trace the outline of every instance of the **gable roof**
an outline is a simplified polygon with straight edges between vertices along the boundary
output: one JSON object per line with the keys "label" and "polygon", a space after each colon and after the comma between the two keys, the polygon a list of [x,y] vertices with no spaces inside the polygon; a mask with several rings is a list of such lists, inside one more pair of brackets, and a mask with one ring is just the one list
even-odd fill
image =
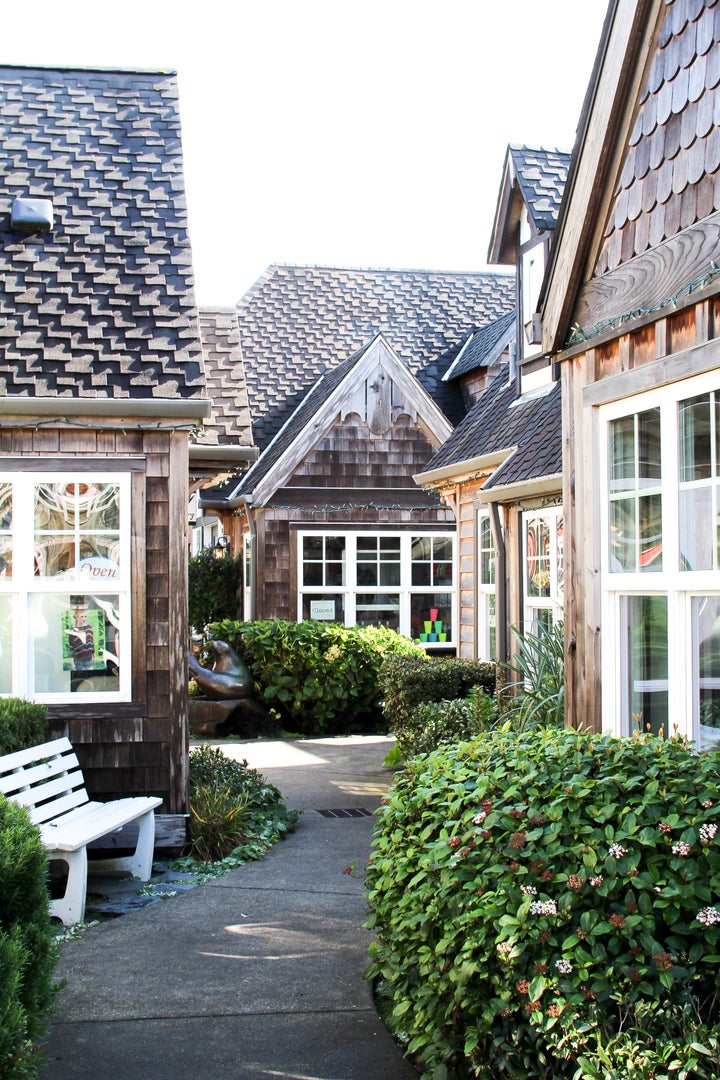
{"label": "gable roof", "polygon": [[444,382],[469,373],[481,367],[492,367],[498,360],[503,352],[516,339],[516,317],[514,312],[510,312],[479,330],[471,331],[457,355],[443,377]]}
{"label": "gable roof", "polygon": [[501,370],[467,415],[428,463],[423,473],[415,477],[417,482],[426,485],[471,471],[491,473],[483,486],[484,491],[537,482],[545,478],[558,477],[562,470],[561,385],[558,381],[542,393],[518,397],[516,380],[509,378],[508,364]]}
{"label": "gable roof", "polygon": [[383,335],[452,423],[460,419],[464,412],[459,389],[441,381],[469,329],[481,326],[514,309],[515,278],[502,272],[462,273],[408,270],[352,269],[272,265],[238,304],[238,319],[256,444],[263,451],[321,374],[364,346],[379,333]]}
{"label": "gable roof", "polygon": [[517,232],[523,209],[527,210],[535,233],[554,229],[557,222],[572,154],[561,150],[510,145],[507,149],[487,260],[491,263],[514,264],[516,260]]}
{"label": "gable roof", "polygon": [[[3,178],[0,209],[0,397],[116,399],[170,399],[199,403],[194,412],[204,416],[202,360],[185,202],[176,78],[172,73],[69,70],[1,66],[0,71],[0,162]],[[51,199],[55,221],[50,233],[25,235],[12,230],[10,212],[15,197]]]}
{"label": "gable roof", "polygon": [[[434,431],[440,442],[450,434],[450,426],[442,413],[382,335],[377,335],[374,339],[347,359],[323,373],[252,468],[243,476],[214,491],[214,498],[220,494],[230,501],[252,494],[253,503],[262,504],[270,492],[285,483],[288,466],[282,466],[293,447],[311,430],[313,440],[317,440],[351,393],[355,385],[366,376],[370,365],[381,363],[389,370],[394,381],[401,383],[406,397],[416,400],[423,417],[423,422]],[[208,493],[204,493],[203,503],[207,504]],[[303,454],[308,449],[303,441]]]}

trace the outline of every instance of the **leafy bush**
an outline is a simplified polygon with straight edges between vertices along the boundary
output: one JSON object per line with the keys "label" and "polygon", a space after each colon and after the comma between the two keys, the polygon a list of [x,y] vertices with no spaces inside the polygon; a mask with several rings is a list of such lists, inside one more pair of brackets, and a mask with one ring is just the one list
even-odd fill
{"label": "leafy bush", "polygon": [[279,716],[289,729],[309,736],[357,730],[370,730],[381,723],[379,673],[384,656],[420,652],[419,647],[395,631],[382,627],[346,628],[335,623],[308,621],[298,623],[275,620],[241,623],[226,620],[211,627],[212,637],[228,642],[243,659],[252,673],[259,699]]}
{"label": "leafy bush", "polygon": [[547,628],[540,625],[536,634],[527,631],[522,633],[513,628],[516,650],[512,663],[503,665],[506,673],[515,677],[514,681],[505,681],[501,698],[506,711],[511,714],[514,728],[541,723],[559,726],[564,723],[564,626],[560,623]]}
{"label": "leafy bush", "polygon": [[407,759],[412,755],[431,752],[443,744],[464,741],[490,729],[498,720],[498,701],[477,686],[472,688],[467,698],[438,702],[429,702],[417,706],[412,710],[408,722],[403,726],[402,735],[397,744],[401,757]]}
{"label": "leafy bush", "polygon": [[247,761],[238,762],[226,756],[219,747],[203,744],[191,750],[189,761],[190,823],[190,859],[201,862],[218,862],[235,853],[239,862],[255,858],[294,827],[297,820],[297,811],[287,808],[280,792],[274,785],[268,783],[258,771],[249,767]]}
{"label": "leafy bush", "polygon": [[0,756],[43,742],[46,734],[47,712],[46,706],[17,698],[0,698]]}
{"label": "leafy bush", "polygon": [[32,825],[27,810],[0,797],[0,1079],[5,1080],[36,1076],[41,1059],[37,1043],[45,1033],[56,990],[52,980],[57,957],[55,934],[49,915],[49,896],[47,888],[47,858],[37,828]]}
{"label": "leafy bush", "polygon": [[210,548],[189,558],[188,567],[189,618],[190,625],[201,634],[210,623],[227,618],[237,618],[240,603],[238,594],[240,586],[242,570],[242,558],[238,557],[234,559],[229,557],[216,558]]}
{"label": "leafy bush", "polygon": [[387,657],[383,662],[379,677],[383,710],[390,731],[395,735],[399,749],[404,754],[412,753],[420,732],[417,719],[413,721],[413,709],[429,702],[442,702],[465,698],[476,685],[492,697],[496,691],[496,666],[490,663],[454,658],[431,658],[416,649],[408,655]]}
{"label": "leafy bush", "polygon": [[718,775],[720,753],[695,754],[688,743],[645,735],[625,740],[549,727],[515,733],[506,727],[415,760],[394,786],[376,829],[368,872],[370,925],[378,931],[368,975],[377,977],[389,1024],[405,1041],[427,1077],[620,1079],[652,1076],[710,1080],[720,1075],[720,1021],[717,996],[720,955],[720,855]]}

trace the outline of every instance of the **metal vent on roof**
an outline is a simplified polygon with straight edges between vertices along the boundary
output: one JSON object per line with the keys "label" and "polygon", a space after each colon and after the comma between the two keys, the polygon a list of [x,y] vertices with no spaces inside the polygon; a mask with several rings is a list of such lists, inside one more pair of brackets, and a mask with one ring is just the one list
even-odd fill
{"label": "metal vent on roof", "polygon": [[52,201],[48,199],[34,198],[17,198],[13,200],[11,211],[11,227],[13,231],[25,234],[41,234],[49,232],[53,228],[54,217]]}

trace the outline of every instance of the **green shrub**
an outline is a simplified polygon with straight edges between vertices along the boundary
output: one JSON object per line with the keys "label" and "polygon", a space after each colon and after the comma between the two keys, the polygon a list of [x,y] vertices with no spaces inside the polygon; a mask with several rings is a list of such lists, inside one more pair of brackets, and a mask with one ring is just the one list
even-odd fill
{"label": "green shrub", "polygon": [[297,820],[297,811],[286,807],[280,791],[245,761],[240,762],[227,757],[219,747],[202,744],[190,751],[189,762],[190,826],[190,858],[200,862],[218,862],[237,852],[239,862],[259,856],[273,843],[293,828]]}
{"label": "green shrub", "polygon": [[383,658],[389,655],[420,652],[419,647],[403,636],[384,627],[346,628],[335,623],[308,621],[298,623],[275,620],[241,623],[226,620],[211,627],[212,637],[228,642],[240,655],[252,673],[258,698],[282,720],[289,729],[309,736],[360,730],[371,730],[381,724],[379,673]]}
{"label": "green shrub", "polygon": [[467,740],[493,727],[498,722],[498,707],[497,700],[478,687],[473,687],[467,698],[438,702],[427,702],[417,706],[413,709],[397,743],[401,758],[406,760],[413,755],[421,753],[426,754],[447,743],[455,743]]}
{"label": "green shrub", "polygon": [[399,748],[410,753],[417,737],[417,725],[412,718],[414,708],[429,702],[440,702],[466,698],[472,689],[477,686],[490,696],[494,696],[496,685],[496,665],[490,663],[454,658],[432,658],[417,650],[407,655],[391,656],[383,661],[379,677],[384,716],[390,731],[395,735]]}
{"label": "green shrub", "polygon": [[210,623],[227,618],[236,619],[240,605],[239,594],[242,570],[242,558],[238,557],[234,559],[230,557],[216,558],[211,548],[189,558],[188,571],[189,623],[199,633],[203,633]]}
{"label": "green shrub", "polygon": [[50,919],[46,853],[26,810],[0,796],[0,1080],[15,1080],[36,1075],[41,1058],[37,1043],[45,1033],[56,990],[52,980],[57,958],[55,933]]}
{"label": "green shrub", "polygon": [[0,755],[4,755],[45,741],[47,718],[46,706],[17,698],[0,698]]}
{"label": "green shrub", "polygon": [[516,642],[516,650],[512,662],[504,665],[504,685],[501,697],[505,713],[512,717],[514,729],[537,724],[560,726],[564,721],[564,626],[560,623],[547,628],[540,625],[536,633],[512,631]]}
{"label": "green shrub", "polygon": [[[376,828],[368,874],[370,925],[378,933],[368,974],[377,977],[389,1024],[407,1043],[427,1077],[572,1078],[681,1077],[706,1080],[720,1076],[720,1021],[717,996],[720,953],[719,753],[695,754],[687,743],[648,736],[620,739],[549,727],[514,733],[507,727],[415,760],[394,786]],[[683,1062],[678,1073],[670,1063]]]}

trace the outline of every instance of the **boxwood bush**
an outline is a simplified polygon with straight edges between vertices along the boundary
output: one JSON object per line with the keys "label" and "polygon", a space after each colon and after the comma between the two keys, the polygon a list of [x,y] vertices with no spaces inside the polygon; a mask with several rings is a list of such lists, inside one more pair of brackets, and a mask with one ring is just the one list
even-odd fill
{"label": "boxwood bush", "polygon": [[[434,740],[426,741],[424,731],[427,722],[437,723],[436,709],[426,713],[414,711],[427,703],[453,701],[466,698],[474,687],[478,687],[490,696],[494,695],[496,687],[496,664],[463,659],[429,657],[417,649],[410,654],[386,657],[380,669],[380,688],[382,693],[383,711],[389,729],[395,736],[399,752],[404,756],[428,748]],[[447,723],[456,730],[458,736],[470,734],[468,729],[463,730],[466,719],[465,708],[454,705],[452,716],[448,715]],[[461,721],[458,726],[453,719]]]}
{"label": "boxwood bush", "polygon": [[53,974],[57,958],[56,935],[49,916],[49,896],[47,886],[47,859],[37,828],[32,825],[26,809],[0,796],[0,1080],[17,1080],[21,1077],[34,1077],[41,1060],[38,1044],[47,1027],[47,1020],[55,995]]}
{"label": "boxwood bush", "polygon": [[227,642],[238,652],[252,673],[258,698],[279,717],[289,730],[307,735],[318,735],[379,728],[382,722],[379,670],[384,657],[397,654],[417,653],[421,650],[407,638],[385,627],[346,628],[335,623],[308,621],[298,623],[281,620],[256,621],[251,623],[225,620],[211,625],[211,637]]}
{"label": "boxwood bush", "polygon": [[45,741],[47,717],[47,708],[43,705],[17,698],[0,698],[0,755],[4,755]]}
{"label": "boxwood bush", "polygon": [[719,753],[696,754],[688,743],[645,736],[621,739],[554,728],[512,732],[507,727],[411,761],[380,812],[367,876],[371,926],[376,932],[368,975],[376,979],[386,1018],[428,1078],[570,1078],[586,1080],[663,1077],[708,1080],[720,1076],[720,1022],[718,996],[720,953]]}

